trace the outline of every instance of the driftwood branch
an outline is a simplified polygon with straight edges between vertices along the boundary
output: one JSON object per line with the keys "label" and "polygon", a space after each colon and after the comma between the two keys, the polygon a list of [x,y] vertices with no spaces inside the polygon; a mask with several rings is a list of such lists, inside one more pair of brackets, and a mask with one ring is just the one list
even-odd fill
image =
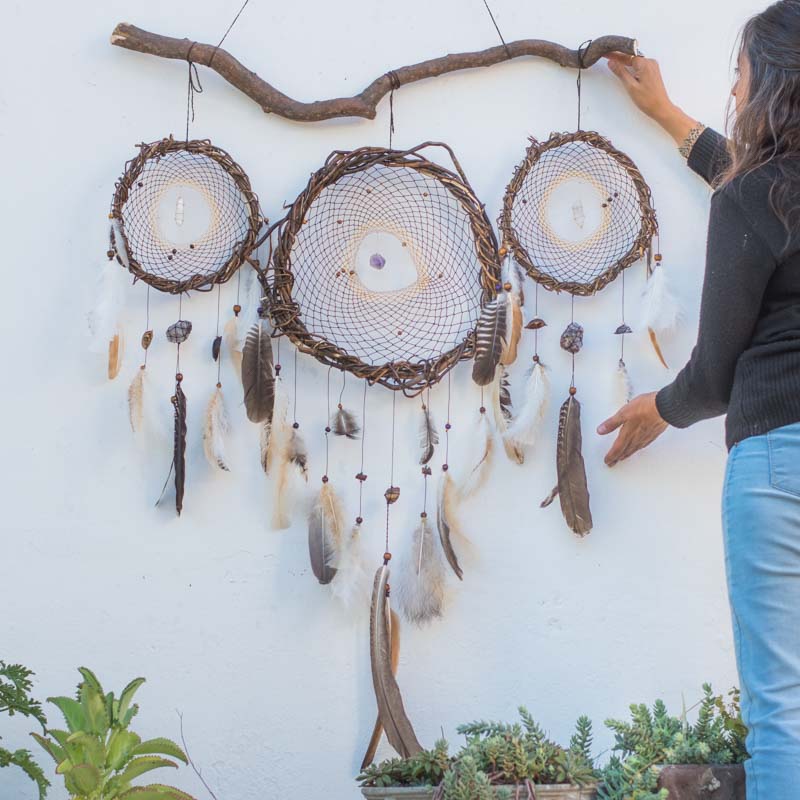
{"label": "driftwood branch", "polygon": [[186,60],[211,68],[261,107],[265,113],[274,113],[291,120],[304,122],[343,117],[375,118],[378,103],[394,88],[456,71],[488,66],[524,56],[533,56],[548,59],[564,67],[589,68],[609,52],[616,51],[633,55],[637,52],[636,40],[620,36],[605,36],[594,39],[584,50],[571,50],[554,42],[533,39],[519,40],[480,51],[452,54],[395,69],[378,77],[357,95],[311,102],[303,102],[292,99],[248,69],[228,52],[215,46],[161,35],[143,30],[127,23],[119,23],[111,36],[111,44],[142,53],[171,59]]}

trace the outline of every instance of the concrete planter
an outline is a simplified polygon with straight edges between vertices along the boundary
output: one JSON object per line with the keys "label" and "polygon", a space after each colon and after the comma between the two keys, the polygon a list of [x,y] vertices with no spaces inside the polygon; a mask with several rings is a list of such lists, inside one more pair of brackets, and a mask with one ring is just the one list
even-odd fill
{"label": "concrete planter", "polygon": [[[363,796],[369,800],[431,800],[435,790],[431,787],[419,786],[421,787],[365,787],[361,789]],[[596,788],[592,786],[581,787],[561,784],[563,785],[535,785],[536,800],[593,800],[596,796]],[[526,798],[527,794],[522,786],[519,797]]]}
{"label": "concrete planter", "polygon": [[718,766],[714,765],[671,765],[661,768],[658,786],[669,790],[669,800],[745,800],[745,774],[743,765]]}

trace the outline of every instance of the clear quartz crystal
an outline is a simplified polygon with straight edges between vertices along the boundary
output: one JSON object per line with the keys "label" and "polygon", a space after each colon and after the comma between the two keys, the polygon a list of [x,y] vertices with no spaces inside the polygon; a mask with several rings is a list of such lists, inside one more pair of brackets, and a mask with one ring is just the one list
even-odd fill
{"label": "clear quartz crystal", "polygon": [[178,195],[176,202],[175,211],[175,215],[174,219],[177,226],[182,226],[184,222],[184,199],[182,195]]}

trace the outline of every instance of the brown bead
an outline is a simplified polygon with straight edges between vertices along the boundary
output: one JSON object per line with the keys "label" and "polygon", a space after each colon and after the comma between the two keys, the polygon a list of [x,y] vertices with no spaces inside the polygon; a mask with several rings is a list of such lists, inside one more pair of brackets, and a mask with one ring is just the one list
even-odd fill
{"label": "brown bead", "polygon": [[540,358],[538,354],[537,354],[533,356],[533,362],[537,364],[540,363]]}
{"label": "brown bead", "polygon": [[663,258],[663,256],[659,253],[654,255],[654,260],[657,262],[661,262]]}
{"label": "brown bead", "polygon": [[233,311],[236,316],[241,312],[241,307],[238,303],[233,306]]}
{"label": "brown bead", "polygon": [[449,466],[447,463],[443,463],[445,464],[442,464],[442,470],[443,472],[447,472],[449,468]]}
{"label": "brown bead", "polygon": [[115,255],[115,251],[113,249],[109,249],[107,252],[107,256],[109,260],[113,259]]}
{"label": "brown bead", "polygon": [[322,481],[324,484],[328,482],[329,480],[328,476],[326,475],[325,474],[322,478]]}
{"label": "brown bead", "polygon": [[216,388],[221,389],[222,387],[221,381],[216,383]]}
{"label": "brown bead", "polygon": [[503,288],[506,292],[510,292],[512,289],[512,285],[510,282],[506,282],[503,284]]}
{"label": "brown bead", "polygon": [[577,391],[576,387],[572,386],[571,386],[569,390],[569,394],[572,396],[574,396],[575,395]]}
{"label": "brown bead", "polygon": [[538,330],[546,326],[546,322],[542,319],[537,317],[533,319],[525,325],[525,328],[529,330]]}
{"label": "brown bead", "polygon": [[361,516],[357,516],[355,522],[356,520],[356,524],[360,525],[363,523],[363,519]]}
{"label": "brown bead", "polygon": [[424,511],[420,513],[420,517],[423,519],[426,519],[427,517],[427,513]]}
{"label": "brown bead", "polygon": [[395,503],[399,499],[400,493],[400,488],[395,486],[391,486],[385,491],[384,496],[388,505]]}
{"label": "brown bead", "polygon": [[[384,553],[383,557],[385,562],[389,562],[392,558],[392,554],[388,551]],[[388,585],[387,583],[387,587],[388,589]]]}
{"label": "brown bead", "polygon": [[142,334],[141,341],[141,345],[143,349],[147,350],[152,342],[154,334],[152,330],[147,330]]}
{"label": "brown bead", "polygon": [[502,257],[503,257],[508,253],[507,248],[503,246],[499,249],[498,254]]}
{"label": "brown bead", "polygon": [[183,374],[179,372],[179,373],[176,374],[176,381],[180,383],[183,379]]}
{"label": "brown bead", "polygon": [[486,408],[483,406],[481,406],[479,410],[479,411],[481,414],[485,414],[486,412]]}
{"label": "brown bead", "polygon": [[109,213],[108,215],[108,219],[114,219],[114,215],[113,213]]}
{"label": "brown bead", "polygon": [[433,473],[432,472],[431,468],[427,465],[426,465],[422,467],[421,471],[424,477],[425,476],[429,476]]}

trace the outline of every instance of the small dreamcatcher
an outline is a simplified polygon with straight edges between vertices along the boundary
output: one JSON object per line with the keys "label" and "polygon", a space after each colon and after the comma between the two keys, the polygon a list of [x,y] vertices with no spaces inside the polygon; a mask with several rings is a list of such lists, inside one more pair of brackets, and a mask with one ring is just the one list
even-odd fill
{"label": "small dreamcatcher", "polygon": [[526,388],[526,404],[510,431],[520,443],[531,442],[544,412],[548,384],[547,371],[538,353],[538,335],[546,323],[538,315],[538,287],[572,295],[572,320],[560,337],[560,346],[573,357],[569,395],[560,410],[557,455],[557,485],[542,505],[549,505],[558,494],[568,526],[581,537],[591,531],[592,523],[585,468],[581,451],[580,404],[576,398],[575,355],[582,349],[584,329],[574,318],[574,297],[595,295],[621,275],[623,284],[621,321],[614,333],[619,336],[621,348],[616,370],[622,404],[632,398],[632,388],[624,358],[625,336],[633,332],[625,319],[624,269],[646,257],[648,279],[642,304],[651,340],[663,363],[655,328],[670,316],[661,270],[661,254],[652,255],[652,240],[659,230],[649,188],[634,162],[600,134],[580,129],[580,69],[578,77],[578,130],[573,133],[555,133],[543,144],[532,138],[523,161],[517,168],[506,190],[499,224],[503,239],[502,254],[512,258],[536,283],[537,299],[535,317],[525,327],[534,331],[535,345],[532,367]]}
{"label": "small dreamcatcher", "polygon": [[[457,532],[456,503],[461,491],[449,472],[449,373],[458,362],[474,357],[475,329],[483,305],[497,293],[500,270],[494,231],[449,146],[427,142],[409,150],[369,147],[332,153],[278,223],[270,273],[262,275],[269,317],[278,348],[283,337],[328,367],[325,467],[308,522],[309,550],[312,571],[321,584],[330,584],[333,594],[345,601],[358,597],[354,586],[365,574],[359,551],[363,519],[365,410],[367,386],[378,384],[392,390],[391,436],[383,556],[372,587],[370,635],[374,685],[379,717],[363,763],[370,764],[383,729],[391,745],[404,756],[421,749],[403,708],[395,677],[399,630],[398,614],[389,608],[390,516],[401,491],[394,478],[395,420],[398,396],[420,402],[418,456],[421,475],[420,512],[406,563],[399,565],[396,592],[399,608],[410,622],[421,625],[441,615],[448,564],[459,579],[463,576],[452,542]],[[265,459],[276,472],[275,505],[281,504],[282,471],[291,466],[297,446],[281,449],[273,442],[300,441],[296,416],[285,412],[278,357],[274,365],[265,318],[258,325],[259,347],[245,345],[243,371],[246,404],[267,396],[267,414],[253,413],[249,418],[261,424]],[[360,440],[357,516],[350,527],[328,471],[330,435]],[[447,377],[448,381],[448,417],[441,440],[430,406],[431,388]],[[348,375],[365,381],[361,418],[341,403]],[[444,451],[434,517],[429,505],[431,468],[436,450]],[[422,150],[442,146],[453,160],[455,171],[424,158]],[[341,387],[330,387],[334,369],[341,374]],[[277,515],[288,525],[289,513]]]}
{"label": "small dreamcatcher", "polygon": [[[262,219],[258,201],[242,168],[223,150],[201,140],[178,141],[171,137],[140,146],[140,153],[126,164],[124,173],[117,183],[109,216],[111,223],[109,261],[105,277],[106,289],[96,311],[95,338],[108,347],[108,376],[113,379],[119,373],[123,352],[123,336],[117,313],[121,303],[121,272],[115,262],[148,287],[146,329],[141,338],[143,360],[129,388],[130,423],[135,432],[142,424],[148,350],[155,337],[149,325],[149,288],[179,296],[178,320],[167,328],[166,339],[176,345],[175,389],[172,398],[174,425],[173,464],[176,512],[182,511],[185,479],[186,403],[180,366],[180,348],[192,332],[192,322],[181,318],[183,295],[191,291],[208,291],[228,281],[250,257],[255,248]],[[217,381],[206,411],[203,433],[204,450],[210,462],[222,470],[228,470],[223,447],[228,422],[221,390],[220,369],[221,343],[218,303],[217,333],[211,345],[211,355],[217,363]],[[240,358],[242,345],[236,331],[236,320],[242,308],[236,303],[232,321],[226,326],[232,359]]]}

